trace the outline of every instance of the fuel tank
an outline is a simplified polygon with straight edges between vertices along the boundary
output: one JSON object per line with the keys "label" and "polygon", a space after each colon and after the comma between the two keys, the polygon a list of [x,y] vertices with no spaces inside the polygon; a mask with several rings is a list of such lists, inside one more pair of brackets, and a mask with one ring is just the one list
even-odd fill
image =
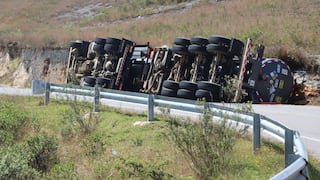
{"label": "fuel tank", "polygon": [[258,74],[258,78],[253,82],[248,83],[254,83],[253,101],[261,103],[266,102],[283,103],[287,103],[292,93],[293,89],[294,81],[293,74],[289,66],[283,61],[279,59],[273,58],[266,58],[261,60],[260,64],[260,68]]}

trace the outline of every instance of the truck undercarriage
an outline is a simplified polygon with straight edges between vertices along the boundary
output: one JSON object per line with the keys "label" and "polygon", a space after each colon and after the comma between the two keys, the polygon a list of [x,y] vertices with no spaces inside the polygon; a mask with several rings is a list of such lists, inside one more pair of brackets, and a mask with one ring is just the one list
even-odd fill
{"label": "truck undercarriage", "polygon": [[239,40],[234,38],[230,39],[222,36],[215,36],[207,38],[196,36],[189,38],[178,37],[173,40],[173,47],[163,46],[152,48],[148,43],[139,45],[132,41],[125,39],[119,39],[110,37],[104,38],[97,37],[94,41],[90,42],[84,41],[73,41],[69,43],[70,47],[66,78],[66,83],[71,83],[86,86],[98,86],[104,88],[116,89],[121,90],[156,94],[165,96],[182,98],[194,100],[201,99],[210,102],[242,102],[251,101],[254,103],[264,103],[268,102],[279,103],[293,103],[297,93],[294,89],[297,85],[294,81],[292,71],[288,65],[282,60],[275,58],[263,58],[264,47],[261,45],[257,46],[256,52],[252,54],[253,44],[249,38],[246,44]]}

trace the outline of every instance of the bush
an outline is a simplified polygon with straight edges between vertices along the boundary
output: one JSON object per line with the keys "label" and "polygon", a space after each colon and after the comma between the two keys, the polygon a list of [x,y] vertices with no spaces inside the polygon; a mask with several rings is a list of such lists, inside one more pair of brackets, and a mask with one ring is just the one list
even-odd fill
{"label": "bush", "polygon": [[57,147],[58,145],[55,138],[46,134],[43,134],[35,136],[30,136],[25,140],[24,145],[24,149],[27,150],[28,154],[30,158],[29,161],[29,165],[40,172],[47,172],[49,169],[55,162],[57,158],[55,152],[56,154]]}
{"label": "bush", "polygon": [[[225,84],[223,87],[224,96],[224,100],[227,102],[233,102],[234,96],[235,98],[235,93],[238,87],[238,84],[239,80],[238,76],[224,76]],[[238,99],[242,99],[242,97],[244,97],[248,95],[245,91],[246,90],[241,89],[240,94],[240,98]]]}
{"label": "bush", "polygon": [[104,136],[100,133],[93,133],[95,134],[90,134],[81,144],[85,151],[85,155],[93,157],[102,154],[105,150],[105,142],[103,142],[103,140]]}
{"label": "bush", "polygon": [[35,179],[39,174],[39,172],[29,166],[29,156],[24,152],[25,148],[24,150],[21,146],[15,146],[13,147],[9,147],[0,149],[0,179]]}
{"label": "bush", "polygon": [[69,100],[68,102],[69,108],[66,109],[62,114],[63,118],[61,122],[62,124],[61,135],[64,137],[69,137],[76,133],[80,130],[82,133],[87,134],[93,131],[100,120],[100,119],[99,115],[93,112],[92,111],[93,108],[91,104],[83,102],[78,102],[76,98],[73,100]]}
{"label": "bush", "polygon": [[31,136],[27,137],[23,143],[14,145],[14,146],[3,148],[0,151],[0,179],[34,179],[40,175],[40,173],[47,172],[53,163],[55,163],[56,157],[55,152],[57,148],[57,144],[55,139],[45,134],[42,134],[37,136]]}
{"label": "bush", "polygon": [[191,168],[192,168],[197,176],[201,179],[206,179],[213,177],[221,172],[228,164],[228,155],[231,151],[235,143],[237,135],[245,131],[232,123],[227,121],[227,115],[222,119],[218,121],[214,121],[212,112],[209,110],[205,110],[202,117],[200,121],[183,120],[175,118],[171,118],[168,120],[169,126],[169,131],[167,136],[176,146],[184,155],[186,158],[192,162]]}
{"label": "bush", "polygon": [[53,166],[50,172],[46,175],[46,179],[52,180],[63,179],[79,179],[77,178],[77,174],[76,172],[74,163],[70,161],[68,161],[66,162],[57,164]]}
{"label": "bush", "polygon": [[26,117],[23,111],[22,111],[12,103],[6,102],[0,102],[0,147],[5,147],[13,144],[17,137],[19,137],[19,133],[18,129],[24,124],[27,118]]}
{"label": "bush", "polygon": [[137,178],[142,179],[146,179],[161,180],[172,179],[173,177],[172,175],[168,173],[164,170],[164,166],[167,165],[168,162],[165,161],[156,163],[147,163],[135,158],[127,158],[129,159],[120,158],[120,162],[117,168],[120,172],[121,178],[124,179],[133,179]]}

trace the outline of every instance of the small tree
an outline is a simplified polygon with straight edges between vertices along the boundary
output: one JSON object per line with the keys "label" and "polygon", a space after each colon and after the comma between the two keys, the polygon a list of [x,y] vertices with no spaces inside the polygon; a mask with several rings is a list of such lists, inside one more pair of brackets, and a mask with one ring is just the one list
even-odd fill
{"label": "small tree", "polygon": [[63,117],[62,122],[63,126],[61,130],[61,134],[63,137],[67,137],[72,135],[78,131],[79,129],[82,133],[86,134],[90,133],[96,126],[100,119],[99,115],[93,112],[92,111],[93,108],[91,104],[86,102],[79,102],[76,98],[76,97],[72,100],[68,100],[69,109],[68,107],[62,114]]}
{"label": "small tree", "polygon": [[227,156],[232,150],[235,144],[237,135],[241,134],[245,132],[245,128],[239,128],[237,124],[233,124],[229,121],[227,116],[225,116],[219,120],[213,119],[213,113],[207,108],[203,113],[203,115],[200,121],[183,120],[175,118],[168,118],[169,128],[169,132],[167,136],[185,156],[187,159],[191,160],[192,164],[191,167],[200,179],[207,179],[216,175],[226,166],[228,165]]}

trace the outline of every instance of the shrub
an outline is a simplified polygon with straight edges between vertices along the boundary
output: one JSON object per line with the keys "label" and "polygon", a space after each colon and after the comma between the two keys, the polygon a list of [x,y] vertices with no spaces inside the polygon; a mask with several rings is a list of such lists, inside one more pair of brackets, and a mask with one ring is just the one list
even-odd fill
{"label": "shrub", "polygon": [[47,172],[53,163],[55,163],[56,157],[55,152],[57,148],[57,144],[55,138],[51,137],[46,134],[42,134],[37,136],[31,136],[27,137],[23,143],[8,147],[0,149],[0,179],[34,179],[40,176],[40,173]]}
{"label": "shrub", "polygon": [[67,123],[68,124],[63,124],[63,126],[61,128],[60,132],[61,136],[65,138],[72,137],[73,133],[73,126],[72,128],[71,124]]}
{"label": "shrub", "polygon": [[26,150],[20,147],[22,146],[12,146],[14,147],[9,147],[0,149],[0,179],[35,179],[39,174],[39,172],[29,166],[29,156],[23,151]]}
{"label": "shrub", "polygon": [[243,128],[239,128],[237,124],[233,125],[231,122],[227,121],[227,115],[219,121],[214,121],[212,112],[208,109],[204,111],[204,112],[202,117],[200,121],[183,120],[175,118],[168,119],[169,127],[169,131],[167,135],[168,139],[175,144],[178,149],[183,153],[186,158],[192,162],[191,168],[192,168],[197,176],[201,179],[207,179],[216,175],[220,173],[228,164],[228,155],[231,151],[234,145],[236,140],[236,136],[241,132],[245,132]]}
{"label": "shrub", "polygon": [[[224,96],[224,100],[227,102],[232,102],[235,96],[235,93],[238,87],[238,80],[239,80],[238,76],[224,76],[225,84],[223,87]],[[242,97],[249,95],[244,91],[246,90],[241,89],[240,94],[241,97],[238,99],[242,99]]]}
{"label": "shrub", "polygon": [[72,161],[68,161],[66,162],[57,164],[53,166],[50,172],[46,175],[46,179],[50,180],[65,179],[79,179],[77,178],[77,174],[76,172],[74,163]]}
{"label": "shrub", "polygon": [[172,175],[164,170],[164,166],[169,162],[163,161],[156,163],[147,163],[135,158],[130,158],[126,159],[119,157],[120,162],[117,168],[120,172],[122,179],[133,179],[137,178],[142,179],[150,179],[159,180],[172,179],[173,177]]}
{"label": "shrub", "polygon": [[105,142],[103,140],[104,136],[100,133],[93,133],[86,137],[86,138],[81,144],[85,151],[85,155],[93,157],[102,154],[105,150]]}
{"label": "shrub", "polygon": [[41,129],[41,123],[39,118],[35,117],[33,117],[32,119],[31,117],[30,127],[34,132],[39,133]]}
{"label": "shrub", "polygon": [[30,158],[29,161],[29,165],[40,172],[47,172],[51,166],[55,163],[55,161],[57,158],[55,152],[56,154],[57,147],[58,145],[55,138],[46,134],[42,134],[40,135],[27,137],[24,143],[24,149],[27,150],[28,154]]}
{"label": "shrub", "polygon": [[92,111],[93,108],[91,104],[84,102],[78,102],[76,98],[73,100],[69,100],[68,102],[69,108],[66,109],[62,114],[63,118],[61,122],[62,122],[62,129],[61,134],[63,137],[67,137],[71,136],[76,133],[80,130],[82,133],[87,134],[91,132],[94,130],[97,124],[100,120],[100,119],[99,115],[93,112]]}
{"label": "shrub", "polygon": [[255,28],[251,28],[249,31],[242,35],[241,39],[246,39],[250,38],[254,40],[255,42],[255,44],[262,44],[263,40],[262,35],[263,37],[263,30],[259,27],[253,27]]}
{"label": "shrub", "polygon": [[23,111],[22,111],[12,103],[6,102],[0,102],[0,147],[2,146],[6,146],[11,145],[13,144],[17,137],[19,137],[19,133],[18,129],[24,124],[27,118],[26,117]]}

